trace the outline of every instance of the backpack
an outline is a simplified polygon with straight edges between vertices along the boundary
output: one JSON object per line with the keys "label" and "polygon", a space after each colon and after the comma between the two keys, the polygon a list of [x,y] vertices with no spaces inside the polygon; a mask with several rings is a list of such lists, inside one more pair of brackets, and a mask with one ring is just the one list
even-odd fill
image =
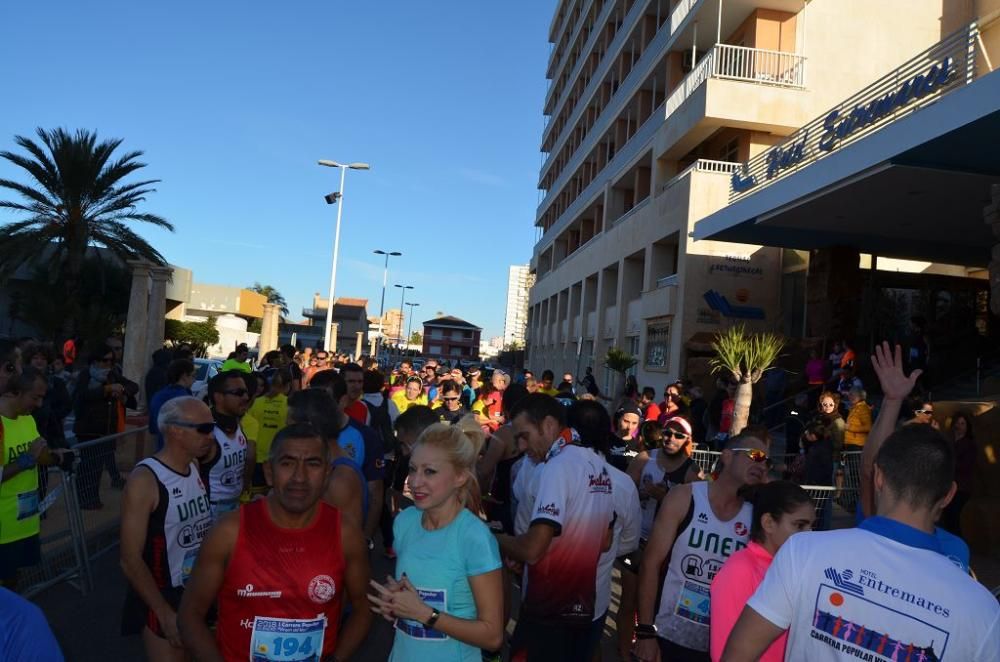
{"label": "backpack", "polygon": [[370,402],[363,400],[369,412],[369,426],[382,438],[384,453],[396,452],[398,446],[389,412],[388,405],[388,398],[383,395],[382,402],[380,406],[374,406]]}

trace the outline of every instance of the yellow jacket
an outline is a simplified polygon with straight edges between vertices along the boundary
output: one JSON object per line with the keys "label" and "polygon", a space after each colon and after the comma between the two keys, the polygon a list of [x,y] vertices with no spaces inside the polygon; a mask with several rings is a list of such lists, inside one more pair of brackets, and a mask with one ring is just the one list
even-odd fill
{"label": "yellow jacket", "polygon": [[844,446],[863,447],[872,428],[872,411],[867,402],[861,401],[854,405],[849,412],[847,417],[844,438]]}

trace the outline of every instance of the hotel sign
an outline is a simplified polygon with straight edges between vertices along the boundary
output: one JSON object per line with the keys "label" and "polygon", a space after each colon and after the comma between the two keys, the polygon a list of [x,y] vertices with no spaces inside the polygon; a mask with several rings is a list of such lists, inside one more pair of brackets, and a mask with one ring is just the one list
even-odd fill
{"label": "hotel sign", "polygon": [[975,53],[967,46],[976,36],[967,29],[955,33],[854,95],[839,106],[801,128],[780,144],[754,157],[732,174],[730,200],[737,198],[759,186],[768,184],[803,166],[811,164],[840,147],[884,126],[931,101],[939,95],[972,79],[975,74]]}

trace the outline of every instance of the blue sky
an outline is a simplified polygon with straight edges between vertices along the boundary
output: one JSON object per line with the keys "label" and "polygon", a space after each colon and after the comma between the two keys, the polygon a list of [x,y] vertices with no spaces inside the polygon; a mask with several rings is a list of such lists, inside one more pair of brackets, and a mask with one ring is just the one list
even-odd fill
{"label": "blue sky", "polygon": [[[377,248],[405,253],[391,261],[387,308],[400,306],[394,283],[413,284],[406,300],[420,302],[416,322],[443,311],[484,326],[484,337],[502,334],[508,265],[527,262],[533,244],[545,66],[549,51],[547,31],[556,0],[392,2],[142,2],[116,0],[44,2],[2,4],[0,17],[5,27],[0,53],[5,92],[0,117],[0,147],[12,149],[12,135],[33,135],[36,126],[96,129],[101,136],[125,138],[124,148],[143,150],[148,167],[140,174],[162,180],[145,207],[176,224],[175,234],[139,227],[171,263],[193,269],[197,281],[246,286],[255,281],[272,284],[284,294],[295,318],[328,283],[336,207],[326,205],[322,196],[338,188],[337,171],[316,166],[317,159],[371,162],[373,171],[347,173],[337,295],[369,298],[369,314],[378,314],[383,262],[371,252]],[[23,178],[3,161],[0,176]]]}

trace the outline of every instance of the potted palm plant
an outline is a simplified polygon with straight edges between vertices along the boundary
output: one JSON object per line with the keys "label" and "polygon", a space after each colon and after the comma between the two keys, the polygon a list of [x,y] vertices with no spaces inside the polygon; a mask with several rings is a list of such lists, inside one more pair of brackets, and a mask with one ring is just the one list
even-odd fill
{"label": "potted palm plant", "polygon": [[624,382],[627,372],[637,364],[637,358],[633,356],[628,352],[620,348],[612,346],[607,351],[603,363],[606,368],[616,373],[614,391],[616,397],[620,396],[624,388]]}
{"label": "potted palm plant", "polygon": [[785,342],[779,335],[767,332],[748,333],[744,325],[740,324],[720,332],[711,345],[716,355],[709,363],[713,373],[721,373],[733,379],[737,385],[731,428],[728,432],[732,436],[740,433],[747,425],[753,393],[753,384],[758,382],[766,370],[771,368],[783,349]]}

